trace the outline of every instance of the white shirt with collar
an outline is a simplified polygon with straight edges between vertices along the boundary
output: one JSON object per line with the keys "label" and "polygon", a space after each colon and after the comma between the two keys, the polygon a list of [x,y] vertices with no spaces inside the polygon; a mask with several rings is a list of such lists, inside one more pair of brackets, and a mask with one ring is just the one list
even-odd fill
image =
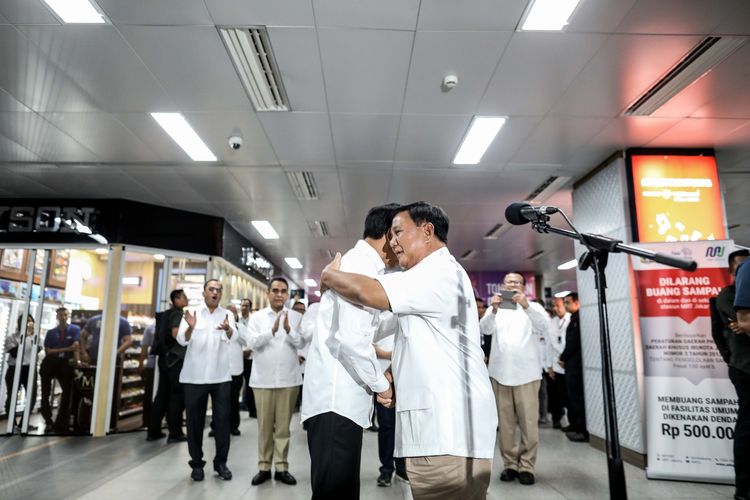
{"label": "white shirt with collar", "polygon": [[[381,317],[385,319],[390,314],[352,304],[332,291],[326,291],[321,299],[311,345],[308,353],[301,412],[302,421],[323,413],[332,412],[349,419],[363,428],[369,428],[373,409],[373,393],[382,392],[388,389],[390,385],[386,379],[372,343],[380,336]],[[356,273],[371,277],[381,275],[385,269],[383,261],[376,251],[365,240],[359,240],[354,247],[343,256],[341,262],[341,271]]]}
{"label": "white shirt with collar", "polygon": [[[248,324],[251,316],[253,315],[251,311],[246,319],[239,313],[239,318],[237,322],[239,328],[244,334],[243,338],[247,339],[249,337],[248,330]],[[252,357],[252,352],[246,342],[243,346],[243,360],[244,358],[244,352],[249,351],[251,352],[247,359],[252,360],[253,356]]]}
{"label": "white shirt with collar", "polygon": [[[30,364],[33,352],[33,336],[25,335],[24,339],[23,355],[22,366],[29,366]],[[17,352],[20,352],[22,348],[20,344],[20,340],[21,334],[18,332],[7,337],[6,340],[5,351],[10,352],[13,348],[17,348]],[[17,364],[17,357],[8,355],[8,366],[14,366]]]}
{"label": "white shirt with collar", "polygon": [[[239,336],[232,313],[219,306],[211,313],[205,302],[195,310],[196,318],[196,324],[189,341],[185,335],[188,325],[183,315],[176,339],[179,344],[187,347],[184,363],[179,377],[180,383],[197,384],[211,384],[231,381],[231,372],[230,363],[233,344],[239,344]],[[231,339],[227,336],[226,332],[218,328],[223,322],[227,318],[233,333]]]}
{"label": "white shirt with collar", "polygon": [[541,305],[535,302],[529,301],[529,306],[526,310],[518,303],[515,309],[498,309],[494,315],[490,306],[480,324],[483,334],[493,336],[492,345],[488,367],[489,375],[499,383],[508,386],[518,386],[541,379],[541,363],[539,348],[539,336],[546,336],[549,316]]}
{"label": "white shirt with collar", "polygon": [[290,327],[289,334],[284,328],[284,318],[280,320],[278,330],[273,334],[272,329],[278,315],[268,306],[251,315],[248,325],[248,345],[253,351],[253,367],[249,384],[253,388],[265,389],[295,387],[303,384],[297,354],[297,350],[304,346],[304,339],[298,330],[302,315],[294,311],[286,308],[282,309],[281,314],[288,314]]}
{"label": "white shirt with collar", "polygon": [[247,331],[246,326],[237,321],[236,326],[237,342],[230,343],[230,372],[233,377],[242,375],[244,370],[244,361],[243,350],[247,343]]}
{"label": "white shirt with collar", "polygon": [[548,344],[549,348],[548,353],[550,360],[549,362],[555,373],[565,374],[565,370],[561,367],[557,361],[558,357],[561,355],[565,348],[567,326],[570,322],[571,314],[567,312],[561,319],[556,314],[550,321],[550,327],[548,335]]}
{"label": "white shirt with collar", "polygon": [[395,457],[409,457],[444,455],[489,459],[494,455],[497,421],[495,401],[481,349],[477,310],[472,285],[466,273],[446,248],[440,248],[406,271],[377,277],[386,292],[392,311],[398,317],[399,328],[395,337],[392,359],[392,366],[396,391],[396,430]]}

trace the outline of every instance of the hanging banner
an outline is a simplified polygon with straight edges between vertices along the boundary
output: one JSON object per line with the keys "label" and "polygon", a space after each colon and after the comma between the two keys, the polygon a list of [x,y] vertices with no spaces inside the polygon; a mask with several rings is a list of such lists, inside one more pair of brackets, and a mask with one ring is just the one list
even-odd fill
{"label": "hanging banner", "polygon": [[722,288],[730,284],[730,276],[727,267],[727,257],[734,248],[733,242],[727,240],[639,244],[633,246],[697,261],[698,265],[696,272],[686,272],[637,257],[632,257],[640,311],[640,325],[644,356],[648,462],[647,477],[652,478],[734,483],[733,436],[737,412],[737,395],[728,377],[727,367],[717,350],[711,335],[709,299],[716,296]]}

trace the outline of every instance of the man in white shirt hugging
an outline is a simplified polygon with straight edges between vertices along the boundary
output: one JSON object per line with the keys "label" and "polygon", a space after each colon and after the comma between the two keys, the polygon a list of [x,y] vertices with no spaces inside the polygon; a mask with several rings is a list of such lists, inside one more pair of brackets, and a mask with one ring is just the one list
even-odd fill
{"label": "man in white shirt hugging", "polygon": [[323,284],[351,302],[375,309],[392,311],[399,321],[392,357],[396,412],[395,457],[405,457],[413,499],[449,498],[453,500],[484,499],[489,485],[497,422],[497,413],[481,346],[477,310],[471,283],[465,271],[450,253],[446,245],[449,225],[448,217],[442,209],[424,202],[417,202],[400,208],[392,220],[390,245],[404,271],[372,277],[340,271],[340,254],[324,269],[321,278]]}
{"label": "man in white shirt hugging", "polygon": [[[333,291],[326,291],[321,298],[317,324],[308,353],[301,412],[302,421],[307,424],[309,449],[311,458],[311,482],[313,500],[334,498],[359,499],[360,469],[363,429],[370,426],[373,409],[373,393],[390,400],[392,396],[391,386],[377,357],[373,343],[383,315],[392,316],[377,310],[356,305],[342,298]],[[363,238],[342,257],[341,269],[373,278],[384,273],[386,267],[395,267],[398,261],[388,243],[388,232],[396,203],[372,208],[366,216]],[[395,329],[395,322],[391,321],[391,334]]]}
{"label": "man in white shirt hugging", "polygon": [[180,345],[187,346],[184,363],[179,380],[184,386],[187,421],[187,435],[188,447],[191,459],[189,463],[192,469],[191,478],[196,481],[202,481],[204,477],[204,466],[202,444],[208,398],[210,394],[212,403],[212,418],[215,428],[216,453],[213,464],[216,472],[223,480],[231,480],[232,474],[226,465],[230,443],[230,394],[232,377],[230,367],[231,343],[239,342],[233,314],[219,306],[222,294],[222,284],[213,278],[204,284],[204,303],[195,311],[186,310],[178,330],[177,341]]}
{"label": "man in white shirt hugging", "polygon": [[[493,336],[488,369],[496,399],[500,425],[500,446],[504,467],[500,477],[500,481],[514,481],[517,477],[522,485],[530,485],[536,483],[534,474],[538,443],[539,390],[542,376],[540,368],[539,337],[545,335],[548,327],[548,315],[540,304],[528,300],[524,293],[526,280],[520,273],[510,272],[504,277],[503,290],[514,292],[506,308],[499,308],[504,300],[500,293],[490,299],[490,306],[480,324],[483,334]],[[520,448],[516,441],[516,426],[520,427],[521,433]]]}
{"label": "man in white shirt hugging", "polygon": [[268,290],[269,305],[252,315],[248,323],[248,345],[253,352],[253,368],[249,384],[253,391],[257,409],[258,431],[258,462],[259,472],[252,478],[251,485],[258,485],[271,478],[271,466],[275,466],[274,479],[288,485],[296,485],[296,480],[289,471],[288,456],[290,433],[290,424],[294,406],[302,381],[297,351],[304,346],[304,339],[298,331],[302,315],[285,307],[289,293],[288,283],[285,278],[277,277],[271,280]]}

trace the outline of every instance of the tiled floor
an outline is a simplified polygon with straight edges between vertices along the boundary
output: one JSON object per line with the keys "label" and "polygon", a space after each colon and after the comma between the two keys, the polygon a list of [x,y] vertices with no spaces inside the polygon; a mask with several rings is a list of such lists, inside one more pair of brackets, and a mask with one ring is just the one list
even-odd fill
{"label": "tiled floor", "polygon": [[[52,498],[123,499],[221,498],[227,500],[236,498],[289,500],[310,498],[310,474],[305,432],[300,427],[295,415],[290,450],[290,471],[297,477],[299,485],[291,487],[271,481],[258,487],[250,486],[250,479],[256,471],[256,421],[247,419],[241,424],[242,436],[233,438],[228,464],[234,475],[233,481],[225,482],[208,473],[204,483],[194,483],[189,478],[187,444],[166,445],[161,442],[146,442],[143,433],[123,434],[102,439],[82,438],[0,438],[0,499]],[[585,444],[570,443],[561,432],[543,427],[537,467],[537,484],[533,486],[501,483],[498,478],[501,466],[496,454],[489,499],[608,499],[606,463],[605,455]],[[649,498],[711,499],[732,498],[733,486],[646,480],[643,470],[626,465],[629,498],[633,500]],[[378,488],[375,483],[378,474],[377,441],[375,433],[365,432],[361,474],[361,496],[362,500],[411,498],[408,485],[396,481],[391,488]],[[209,465],[213,454],[213,441],[207,438],[204,447]]]}

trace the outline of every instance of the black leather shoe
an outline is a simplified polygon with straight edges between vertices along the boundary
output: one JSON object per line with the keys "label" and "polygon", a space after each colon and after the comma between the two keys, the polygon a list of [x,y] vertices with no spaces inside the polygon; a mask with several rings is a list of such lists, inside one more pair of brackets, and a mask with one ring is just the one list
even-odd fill
{"label": "black leather shoe", "polygon": [[296,485],[297,483],[296,479],[287,471],[276,471],[274,475],[274,479],[280,481],[285,484],[290,485]]}
{"label": "black leather shoe", "polygon": [[566,436],[570,441],[575,442],[588,442],[589,438],[588,433],[574,432],[569,432],[565,434],[567,435]]}
{"label": "black leather shoe", "polygon": [[226,464],[221,463],[221,464],[214,465],[214,469],[218,476],[227,481],[232,479],[232,475],[231,471],[227,468]]}
{"label": "black leather shoe", "polygon": [[560,430],[565,433],[570,432],[574,430],[571,424],[567,426],[561,427]]}
{"label": "black leather shoe", "polygon": [[174,436],[169,436],[167,439],[167,443],[170,444],[174,443],[185,442],[187,441],[187,437],[183,434],[182,435]]}
{"label": "black leather shoe", "polygon": [[389,487],[392,485],[391,474],[385,472],[380,474],[377,480],[377,486],[380,487]]}
{"label": "black leather shoe", "polygon": [[506,468],[506,469],[502,471],[500,476],[500,480],[504,482],[509,482],[514,481],[517,477],[518,479],[519,475],[518,471],[514,469]]}
{"label": "black leather shoe", "polygon": [[203,468],[199,467],[196,467],[192,469],[191,478],[193,481],[199,482],[204,480],[204,472]]}
{"label": "black leather shoe", "polygon": [[533,485],[535,482],[535,477],[533,473],[526,471],[520,472],[519,479],[520,484],[525,485]]}
{"label": "black leather shoe", "polygon": [[159,440],[167,436],[166,435],[166,434],[162,432],[157,435],[147,435],[146,441],[152,441]]}
{"label": "black leather shoe", "polygon": [[239,436],[241,435],[241,431],[237,428],[238,429],[232,429],[230,432],[231,435],[234,436]]}
{"label": "black leather shoe", "polygon": [[251,483],[253,486],[261,484],[270,479],[271,479],[271,472],[269,471],[265,471],[261,470],[253,477]]}

